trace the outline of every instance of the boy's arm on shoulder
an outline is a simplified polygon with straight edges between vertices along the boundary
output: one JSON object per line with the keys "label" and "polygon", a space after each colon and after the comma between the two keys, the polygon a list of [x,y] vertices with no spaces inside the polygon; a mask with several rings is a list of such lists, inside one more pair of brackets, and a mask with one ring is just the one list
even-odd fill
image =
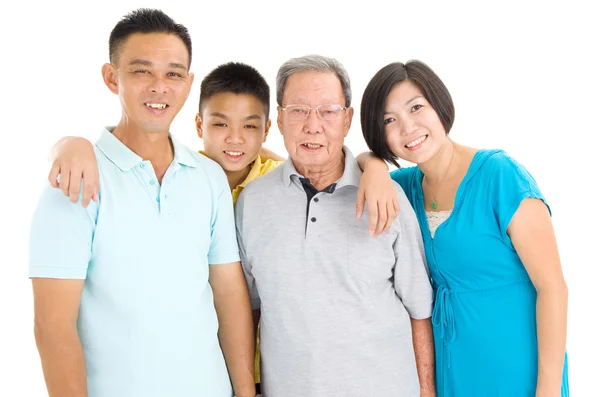
{"label": "boy's arm on shoulder", "polygon": [[52,166],[48,176],[48,179],[52,187],[61,189],[65,196],[69,196],[72,202],[76,202],[79,196],[81,188],[81,183],[83,180],[83,198],[81,201],[82,206],[86,208],[91,200],[98,202],[99,182],[99,178],[98,165],[93,146],[91,142],[82,137],[74,137],[68,136],[62,138],[55,144],[51,150],[50,159],[52,162]]}

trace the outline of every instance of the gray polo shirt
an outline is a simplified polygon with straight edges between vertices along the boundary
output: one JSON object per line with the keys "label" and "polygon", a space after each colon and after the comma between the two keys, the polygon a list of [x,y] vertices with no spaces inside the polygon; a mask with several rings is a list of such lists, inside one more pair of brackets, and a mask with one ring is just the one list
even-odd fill
{"label": "gray polo shirt", "polygon": [[329,188],[315,194],[309,203],[306,189],[290,158],[278,168],[248,184],[240,196],[236,208],[236,221],[241,257],[250,292],[253,309],[261,308],[261,385],[265,397],[312,397],[419,396],[419,385],[412,341],[410,317],[422,320],[431,316],[433,295],[426,267],[421,234],[415,214],[402,189],[397,185],[400,213],[387,233],[375,239],[369,235],[367,213],[357,220],[355,214],[357,191],[362,173],[350,151],[345,147],[345,168],[343,176]]}

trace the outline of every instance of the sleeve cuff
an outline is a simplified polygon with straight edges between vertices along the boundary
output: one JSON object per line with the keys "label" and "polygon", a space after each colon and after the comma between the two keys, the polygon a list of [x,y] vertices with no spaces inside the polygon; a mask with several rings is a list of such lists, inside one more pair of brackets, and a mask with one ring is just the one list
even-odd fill
{"label": "sleeve cuff", "polygon": [[86,279],[87,273],[87,268],[79,268],[56,266],[30,265],[29,270],[29,278],[43,278],[66,279]]}
{"label": "sleeve cuff", "polygon": [[409,315],[411,319],[420,320],[429,318],[432,316],[433,306],[433,302],[429,302],[428,304],[424,304],[416,305],[407,309]]}
{"label": "sleeve cuff", "polygon": [[240,257],[238,252],[233,253],[221,254],[217,253],[209,254],[208,257],[208,261],[209,265],[214,265],[231,263],[240,261]]}

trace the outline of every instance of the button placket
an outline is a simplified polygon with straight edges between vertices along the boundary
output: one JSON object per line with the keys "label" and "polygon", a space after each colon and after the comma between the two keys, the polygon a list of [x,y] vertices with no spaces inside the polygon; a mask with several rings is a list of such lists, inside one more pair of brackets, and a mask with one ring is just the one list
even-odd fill
{"label": "button placket", "polygon": [[161,204],[160,195],[161,187],[159,183],[155,174],[154,170],[149,161],[143,160],[138,166],[143,176],[143,179],[145,182],[146,187],[149,193],[154,200],[155,208],[160,212],[161,210]]}

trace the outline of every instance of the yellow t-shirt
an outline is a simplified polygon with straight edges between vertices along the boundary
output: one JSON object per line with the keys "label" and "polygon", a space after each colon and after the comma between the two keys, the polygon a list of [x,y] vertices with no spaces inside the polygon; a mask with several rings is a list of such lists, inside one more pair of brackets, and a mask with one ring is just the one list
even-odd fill
{"label": "yellow t-shirt", "polygon": [[[254,162],[248,175],[244,181],[233,189],[232,192],[233,204],[235,205],[240,194],[244,187],[254,179],[267,173],[283,163],[284,162],[270,159],[263,161],[259,154]],[[255,382],[260,384],[260,360],[259,339],[259,335],[257,335],[255,362]],[[208,157],[204,151],[198,151],[202,154]]]}
{"label": "yellow t-shirt", "polygon": [[281,161],[277,161],[270,159],[263,161],[259,155],[255,160],[249,173],[245,180],[231,191],[234,205],[236,203],[240,193],[247,184],[252,181],[258,177],[263,175],[274,169],[282,163]]}
{"label": "yellow t-shirt", "polygon": [[[240,194],[243,189],[248,183],[252,181],[258,177],[263,175],[274,169],[283,163],[282,161],[278,161],[270,159],[262,160],[259,154],[252,164],[251,170],[245,180],[231,191],[233,200],[233,204],[235,205]],[[200,151],[198,152],[208,157],[204,151]]]}

